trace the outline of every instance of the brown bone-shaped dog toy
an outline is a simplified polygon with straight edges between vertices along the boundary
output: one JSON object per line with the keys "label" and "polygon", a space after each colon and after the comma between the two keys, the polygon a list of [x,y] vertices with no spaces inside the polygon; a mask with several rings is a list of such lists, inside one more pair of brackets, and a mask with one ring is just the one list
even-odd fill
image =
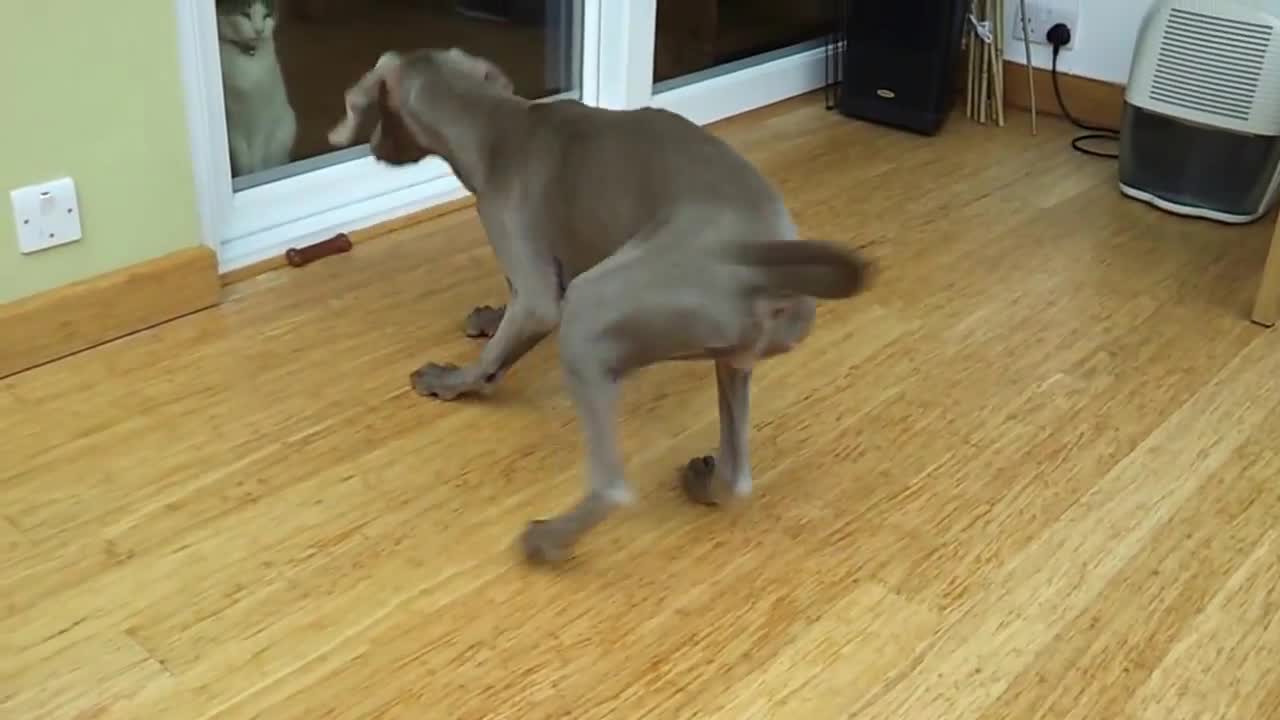
{"label": "brown bone-shaped dog toy", "polygon": [[301,267],[326,257],[351,251],[353,245],[348,235],[340,233],[331,238],[302,248],[290,248],[285,255],[287,262],[294,267]]}

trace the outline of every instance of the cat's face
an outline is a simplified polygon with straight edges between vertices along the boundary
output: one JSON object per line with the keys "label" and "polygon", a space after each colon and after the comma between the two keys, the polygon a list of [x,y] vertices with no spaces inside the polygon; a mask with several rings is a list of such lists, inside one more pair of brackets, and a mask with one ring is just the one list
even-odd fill
{"label": "cat's face", "polygon": [[233,43],[247,50],[253,50],[274,34],[276,22],[275,0],[216,0],[219,37],[223,40]]}

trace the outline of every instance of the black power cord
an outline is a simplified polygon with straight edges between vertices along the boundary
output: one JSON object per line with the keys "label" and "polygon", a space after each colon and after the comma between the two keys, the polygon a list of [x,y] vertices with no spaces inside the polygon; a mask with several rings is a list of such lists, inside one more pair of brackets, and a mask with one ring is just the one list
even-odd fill
{"label": "black power cord", "polygon": [[1072,148],[1081,153],[1099,158],[1115,159],[1119,157],[1118,153],[1109,153],[1086,147],[1084,143],[1097,140],[1119,141],[1120,132],[1118,130],[1086,124],[1078,120],[1070,111],[1062,95],[1059,85],[1057,64],[1061,49],[1071,41],[1071,29],[1061,22],[1051,27],[1047,34],[1047,39],[1053,48],[1052,55],[1051,78],[1056,99],[1063,113],[1070,122],[1088,133],[1075,137],[1071,142]]}

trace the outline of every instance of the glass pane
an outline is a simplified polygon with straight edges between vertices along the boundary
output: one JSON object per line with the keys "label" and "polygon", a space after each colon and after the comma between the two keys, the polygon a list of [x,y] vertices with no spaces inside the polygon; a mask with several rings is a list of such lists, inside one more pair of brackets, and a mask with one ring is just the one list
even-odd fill
{"label": "glass pane", "polygon": [[367,146],[333,152],[325,135],[342,116],[344,91],[368,70],[385,50],[456,46],[496,62],[510,75],[519,94],[532,100],[552,96],[578,97],[580,85],[581,0],[215,0],[216,5],[234,189],[240,190],[366,155]]}
{"label": "glass pane", "polygon": [[823,38],[830,26],[832,0],[657,0],[657,13],[654,80],[656,84]]}

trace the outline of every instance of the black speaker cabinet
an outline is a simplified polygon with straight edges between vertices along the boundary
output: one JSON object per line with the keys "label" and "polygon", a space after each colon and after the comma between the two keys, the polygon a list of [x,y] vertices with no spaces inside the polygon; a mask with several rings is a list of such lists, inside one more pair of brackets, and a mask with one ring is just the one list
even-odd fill
{"label": "black speaker cabinet", "polygon": [[832,0],[837,3],[835,40],[837,48],[843,40],[843,50],[835,54],[836,88],[834,106],[846,116],[928,135],[936,134],[944,124],[952,105],[962,33],[967,16],[968,0]]}

